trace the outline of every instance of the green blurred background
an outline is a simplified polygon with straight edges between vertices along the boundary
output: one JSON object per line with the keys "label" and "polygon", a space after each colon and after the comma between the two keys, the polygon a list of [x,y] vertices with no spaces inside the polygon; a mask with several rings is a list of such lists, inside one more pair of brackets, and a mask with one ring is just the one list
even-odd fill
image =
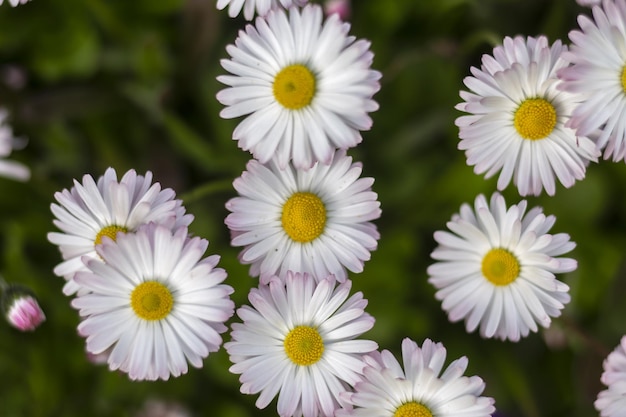
{"label": "green blurred background", "polygon": [[[222,87],[214,78],[224,72],[218,63],[246,21],[216,10],[215,0],[37,0],[13,9],[6,3],[0,7],[0,104],[10,109],[15,134],[29,139],[28,146],[10,157],[30,165],[34,177],[25,184],[0,178],[0,272],[7,281],[27,284],[37,293],[48,319],[36,332],[22,334],[0,321],[0,417],[146,416],[145,404],[153,399],[180,406],[193,416],[276,416],[275,403],[260,411],[254,407],[255,396],[240,395],[238,377],[228,372],[229,362],[223,349],[205,359],[203,370],[191,368],[187,375],[165,382],[132,382],[124,375],[90,363],[76,329],[79,317],[61,291],[64,281],[51,271],[60,260],[58,249],[46,241],[46,233],[54,229],[49,208],[53,195],[86,173],[98,177],[111,165],[121,174],[132,167],[141,173],[151,169],[157,181],[176,190],[195,219],[190,230],[211,242],[208,253],[220,253],[237,306],[246,302],[249,289],[258,284],[237,261],[238,248],[230,248],[224,203],[235,195],[230,182],[242,172],[250,155],[238,149],[230,135],[238,120],[221,120],[215,94]],[[495,182],[474,174],[457,147],[456,109],[463,78],[504,36],[544,34],[567,43],[567,33],[576,26],[576,15],[587,11],[571,0],[352,0],[352,35],[372,40],[374,68],[384,73],[373,128],[350,154],[364,163],[364,175],[377,178],[374,186],[382,205],[379,247],[361,275],[352,275],[354,291],[363,291],[377,325],[364,336],[377,341],[381,347],[399,353],[402,338],[409,337],[420,343],[427,337],[445,343],[450,360],[466,354],[470,361],[468,374],[481,376],[487,384],[484,395],[495,397],[499,417],[597,416],[592,404],[601,386],[602,361],[626,331],[626,265],[623,252],[626,242],[626,165],[605,160],[589,167],[586,179],[568,190],[558,186],[556,196],[527,199],[558,217],[553,232],[567,232],[578,245],[572,255],[579,260],[579,270],[561,277],[571,288],[572,301],[550,328],[516,343],[488,340],[465,332],[463,323],[449,323],[427,280],[426,270],[435,244],[432,236],[466,202],[495,190]],[[514,187],[503,192],[510,204],[521,200]]]}

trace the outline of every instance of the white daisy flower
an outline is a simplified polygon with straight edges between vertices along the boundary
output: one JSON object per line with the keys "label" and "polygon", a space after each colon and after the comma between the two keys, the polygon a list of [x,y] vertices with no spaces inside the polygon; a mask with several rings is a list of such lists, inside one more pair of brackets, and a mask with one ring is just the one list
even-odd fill
{"label": "white daisy flower", "polygon": [[584,136],[577,136],[574,130],[566,126],[573,108],[582,100],[582,96],[557,89],[558,80],[556,72],[568,64],[560,56],[568,48],[559,41],[550,46],[545,36],[536,38],[528,37],[505,38],[503,45],[495,48],[492,56],[483,55],[481,69],[471,67],[472,76],[465,78],[464,82],[471,92],[461,91],[460,95],[466,101],[457,105],[457,109],[471,114],[457,118],[456,123],[460,130],[459,149],[465,150],[468,165],[474,166],[474,172],[489,178],[500,172],[497,184],[499,190],[506,189],[512,178],[521,195],[539,195],[544,189],[549,196],[555,194],[555,177],[566,187],[571,187],[575,181],[583,179],[589,161],[597,161],[599,151],[592,140]]}
{"label": "white daisy flower", "polygon": [[162,223],[173,229],[189,225],[193,219],[192,215],[186,213],[181,201],[174,199],[176,193],[170,188],[162,190],[159,183],[152,184],[152,173],[148,171],[145,176],[137,175],[134,170],[127,171],[118,183],[116,171],[109,167],[96,183],[90,175],[84,175],[82,184],[74,179],[74,187],[55,193],[55,198],[59,204],[51,203],[51,210],[55,217],[53,222],[63,233],[54,232],[48,233],[48,240],[58,246],[64,260],[53,269],[56,276],[63,276],[67,281],[63,289],[66,295],[74,294],[80,288],[72,278],[77,271],[86,269],[82,260],[83,256],[97,258],[96,247],[106,235],[114,240],[119,232],[134,232],[139,226],[151,222]]}
{"label": "white daisy flower", "polygon": [[[9,2],[12,7],[15,7],[21,4],[24,4],[31,0],[8,0],[8,4]],[[0,5],[2,5],[3,4],[3,0],[0,0]]]}
{"label": "white daisy flower", "polygon": [[387,350],[367,355],[364,359],[367,364],[363,371],[364,378],[355,384],[353,392],[345,392],[340,397],[356,408],[338,410],[336,417],[358,416],[363,417],[446,417],[466,416],[477,417],[489,416],[495,411],[493,398],[480,396],[486,386],[479,376],[463,376],[469,362],[465,356],[454,361],[442,372],[446,356],[446,349],[442,344],[426,339],[421,348],[412,340],[405,338],[402,343],[402,364]]}
{"label": "white daisy flower", "polygon": [[217,9],[222,10],[228,6],[228,15],[232,18],[237,17],[243,8],[243,14],[245,19],[250,21],[254,17],[255,11],[258,16],[265,16],[269,11],[279,7],[288,8],[293,5],[298,6],[304,6],[308,0],[217,0]]}
{"label": "white daisy flower", "polygon": [[626,335],[621,340],[619,346],[612,352],[608,355],[603,364],[604,371],[601,377],[601,382],[609,388],[599,393],[597,399],[594,404],[596,409],[599,411],[602,417],[622,417],[626,416]]}
{"label": "white daisy flower", "polygon": [[27,181],[30,177],[30,171],[28,167],[18,162],[5,159],[4,158],[8,157],[15,148],[23,145],[24,141],[14,137],[12,128],[6,123],[8,115],[8,112],[4,109],[0,107],[0,175],[12,179],[22,181]]}
{"label": "white daisy flower", "polygon": [[268,285],[262,285],[251,290],[249,296],[250,306],[243,306],[236,312],[243,322],[232,324],[232,341],[223,344],[234,364],[230,369],[231,373],[240,374],[241,392],[245,394],[260,394],[255,405],[263,410],[278,394],[277,409],[281,417],[299,416],[310,417],[331,416],[339,406],[339,394],[357,381],[364,365],[360,356],[378,348],[374,341],[355,339],[360,335],[372,328],[375,319],[363,311],[367,303],[360,292],[348,297],[352,285],[349,280],[337,286],[333,277],[329,276],[316,284],[315,279],[309,275],[289,272],[285,280],[277,278],[271,279]]}
{"label": "white daisy flower", "polygon": [[74,279],[88,291],[77,296],[71,303],[84,319],[78,326],[79,333],[87,338],[87,351],[97,355],[112,347],[107,360],[111,370],[121,370],[134,380],[166,380],[171,376],[176,377],[188,371],[187,361],[196,368],[202,367],[202,359],[219,349],[222,342],[220,334],[228,329],[224,324],[234,313],[234,304],[228,296],[234,291],[230,286],[222,284],[227,273],[216,265],[220,257],[215,255],[202,259],[209,242],[198,237],[188,238],[187,228],[182,227],[173,232],[167,226],[150,223],[134,233],[119,234],[116,241],[106,237],[96,249],[103,262],[90,258],[86,260],[88,271],[79,271]]}
{"label": "white daisy flower", "polygon": [[280,9],[269,12],[266,18],[257,18],[256,26],[248,25],[245,31],[241,31],[235,45],[229,45],[226,50],[232,58],[222,60],[221,65],[233,75],[218,76],[217,80],[229,86],[217,94],[217,99],[227,107],[221,111],[220,116],[227,119],[248,115],[234,130],[233,139],[238,140],[239,147],[250,152],[262,163],[266,163],[275,155],[281,168],[285,168],[291,159],[297,168],[310,168],[317,160],[329,165],[335,149],[347,149],[361,142],[360,130],[369,130],[373,122],[368,114],[379,107],[372,97],[379,89],[380,73],[370,69],[373,58],[369,42],[348,35],[350,25],[340,21],[338,15],[332,15],[324,23],[322,7],[318,5],[310,5],[301,10],[294,7],[287,12]]}
{"label": "white daisy flower", "polygon": [[309,170],[299,170],[290,165],[282,171],[274,160],[264,165],[255,160],[251,160],[242,176],[234,180],[233,185],[240,195],[227,202],[226,207],[231,212],[224,221],[232,232],[232,246],[245,246],[239,257],[242,264],[251,264],[250,275],[260,277],[262,283],[267,283],[270,277],[277,275],[284,279],[288,270],[310,273],[321,278],[333,273],[339,282],[346,281],[346,268],[355,273],[362,272],[364,261],[369,260],[371,251],[376,250],[379,233],[371,221],[380,217],[381,211],[377,196],[371,189],[374,178],[359,178],[363,168],[343,152],[338,150],[328,165],[317,164]]}
{"label": "white daisy flower", "polygon": [[545,216],[539,206],[526,213],[527,204],[525,200],[508,208],[503,197],[499,193],[494,193],[489,204],[482,194],[475,199],[474,210],[467,204],[463,204],[459,214],[455,214],[447,225],[449,231],[438,231],[433,235],[439,245],[431,255],[437,262],[428,268],[429,280],[438,290],[436,296],[452,322],[465,319],[467,332],[473,332],[479,325],[482,337],[516,341],[539,329],[537,324],[548,328],[552,317],[558,317],[565,304],[569,302],[568,286],[556,279],[554,274],[570,272],[578,268],[575,260],[558,256],[571,251],[575,246],[566,233],[548,234],[556,219],[552,216]]}
{"label": "white daisy flower", "polygon": [[586,95],[586,99],[575,107],[568,125],[576,130],[578,135],[584,136],[591,135],[597,136],[597,146],[604,151],[604,159],[612,157],[613,161],[626,160],[626,49],[623,45],[626,41],[626,1],[622,0],[604,1],[601,6],[593,7],[593,20],[583,14],[577,18],[581,30],[573,30],[568,34],[572,44],[570,51],[563,54],[564,59],[573,65],[561,69],[558,75],[563,81],[560,88],[567,91]]}

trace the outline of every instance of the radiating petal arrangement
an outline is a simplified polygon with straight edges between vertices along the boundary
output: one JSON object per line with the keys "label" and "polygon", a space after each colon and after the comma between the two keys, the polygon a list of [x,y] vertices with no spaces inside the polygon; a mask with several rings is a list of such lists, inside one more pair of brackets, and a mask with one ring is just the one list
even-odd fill
{"label": "radiating petal arrangement", "polygon": [[220,75],[217,80],[229,87],[217,93],[217,99],[226,106],[219,114],[227,119],[246,116],[233,131],[233,138],[243,150],[250,151],[254,158],[265,164],[274,157],[282,170],[291,162],[297,169],[308,169],[318,162],[327,165],[331,163],[335,149],[348,149],[363,141],[360,132],[371,128],[372,121],[368,114],[378,109],[378,104],[371,98],[379,89],[380,72],[370,69],[373,58],[369,42],[349,35],[350,24],[340,21],[336,13],[324,20],[321,6],[310,5],[300,9],[293,7],[286,11],[282,9],[273,10],[240,32],[235,44],[226,48],[231,58],[222,60],[222,67],[232,75]]}

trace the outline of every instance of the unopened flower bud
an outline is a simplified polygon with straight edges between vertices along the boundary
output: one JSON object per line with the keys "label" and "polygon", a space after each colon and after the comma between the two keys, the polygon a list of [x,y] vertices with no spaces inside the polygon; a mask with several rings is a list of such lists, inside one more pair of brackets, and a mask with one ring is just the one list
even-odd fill
{"label": "unopened flower bud", "polygon": [[17,329],[21,331],[33,331],[46,319],[45,315],[31,291],[19,285],[7,285],[2,282],[2,309],[9,324]]}

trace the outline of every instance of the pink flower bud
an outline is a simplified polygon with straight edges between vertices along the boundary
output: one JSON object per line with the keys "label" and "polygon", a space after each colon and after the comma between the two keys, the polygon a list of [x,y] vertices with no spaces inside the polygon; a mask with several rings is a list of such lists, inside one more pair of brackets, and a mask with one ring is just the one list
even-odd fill
{"label": "pink flower bud", "polygon": [[348,19],[350,15],[351,9],[350,0],[326,0],[324,7],[325,13],[329,16],[333,14],[337,13],[342,21],[344,21]]}
{"label": "pink flower bud", "polygon": [[36,299],[31,296],[24,296],[14,299],[6,315],[8,322],[14,327],[21,331],[33,331],[45,320],[45,316]]}

